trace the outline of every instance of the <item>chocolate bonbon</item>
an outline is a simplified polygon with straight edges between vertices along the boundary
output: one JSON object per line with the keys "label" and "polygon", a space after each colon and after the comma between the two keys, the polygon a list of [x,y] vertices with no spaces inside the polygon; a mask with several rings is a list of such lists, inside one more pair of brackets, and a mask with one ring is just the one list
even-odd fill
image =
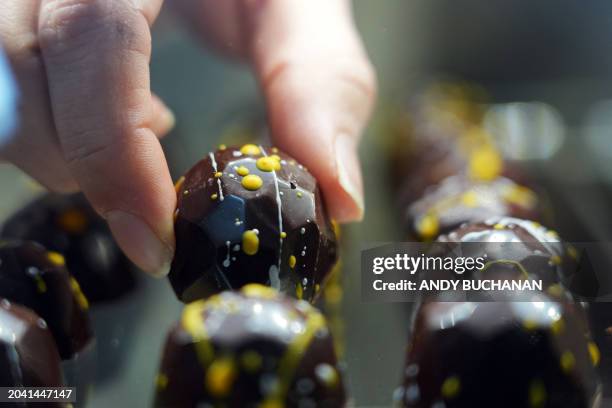
{"label": "chocolate bonbon", "polygon": [[66,195],[46,194],[28,205],[8,219],[2,230],[2,236],[7,238],[37,241],[50,250],[58,252],[65,256],[67,267],[79,283],[87,297],[92,303],[116,298],[131,290],[135,283],[131,264],[123,254],[115,242],[104,220],[99,217],[81,194]]}
{"label": "chocolate bonbon", "polygon": [[178,204],[175,216],[176,250],[169,277],[176,294],[184,302],[196,300],[226,289],[237,289],[248,283],[266,284],[294,297],[311,301],[315,298],[336,261],[336,237],[315,179],[303,166],[276,148],[249,144],[238,148],[224,147],[208,155],[189,170],[177,183]]}
{"label": "chocolate bonbon", "polygon": [[289,298],[266,286],[250,283],[239,292],[227,291],[185,306],[180,323],[169,333],[157,381],[155,405],[161,407],[174,406],[277,407],[342,407],[347,401],[333,346],[333,341],[322,315],[306,302]]}
{"label": "chocolate bonbon", "polygon": [[483,221],[494,216],[506,216],[536,221],[540,221],[543,216],[538,196],[529,188],[518,184],[508,178],[501,176],[487,182],[476,182],[464,176],[450,176],[438,184],[428,189],[422,197],[406,207],[404,214],[410,236],[419,240],[431,240],[442,234],[447,233],[463,224]]}
{"label": "chocolate bonbon", "polygon": [[485,270],[489,278],[497,275],[507,277],[512,275],[517,279],[537,279],[542,281],[543,289],[553,296],[564,293],[561,289],[578,273],[577,253],[574,247],[562,241],[557,233],[534,221],[502,216],[489,218],[485,221],[463,225],[447,234],[441,235],[437,240],[436,251],[468,257],[486,256]]}
{"label": "chocolate bonbon", "polygon": [[88,302],[77,282],[66,270],[63,256],[56,252],[48,251],[40,245],[32,242],[5,241],[0,244],[0,296],[14,303],[22,305],[32,310],[45,320],[56,341],[60,356],[64,359],[69,359],[88,345],[92,337],[89,319],[87,314]]}
{"label": "chocolate bonbon", "polygon": [[574,304],[558,302],[542,294],[529,299],[516,294],[513,302],[428,302],[422,305],[416,317],[401,386],[396,390],[395,399],[398,406],[414,408],[437,407],[460,408],[497,407],[501,408],[532,407],[550,407],[587,408],[600,406],[601,388],[596,372],[600,357],[599,349],[584,332],[583,316]]}
{"label": "chocolate bonbon", "polygon": [[12,303],[6,299],[0,298],[0,387],[59,387],[63,385],[60,359],[53,337],[50,332],[45,321],[29,309]]}

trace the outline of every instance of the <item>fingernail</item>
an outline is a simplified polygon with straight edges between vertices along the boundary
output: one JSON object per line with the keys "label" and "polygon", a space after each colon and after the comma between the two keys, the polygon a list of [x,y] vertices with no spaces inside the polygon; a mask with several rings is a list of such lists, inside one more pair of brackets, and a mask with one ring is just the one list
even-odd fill
{"label": "fingernail", "polygon": [[154,117],[151,123],[151,129],[158,137],[162,137],[171,131],[174,127],[176,123],[176,119],[174,113],[169,109],[164,106],[164,108],[158,111],[157,117]]}
{"label": "fingernail", "polygon": [[363,219],[364,208],[363,187],[362,189],[361,173],[356,146],[354,139],[346,134],[339,134],[336,138],[334,144],[337,171],[340,184],[343,189],[353,201],[353,206],[345,206],[336,217],[340,221],[353,221]]}
{"label": "fingernail", "polygon": [[164,243],[153,231],[146,222],[137,216],[123,211],[118,210],[108,212],[105,217],[114,236],[120,246],[131,260],[139,267],[150,274],[156,277],[162,277],[167,275],[170,269],[173,256],[173,251],[170,246]]}
{"label": "fingernail", "polygon": [[163,118],[162,119],[165,124],[166,124],[167,128],[168,131],[172,130],[175,126],[176,122],[176,118],[172,110],[171,110],[167,108],[167,109],[164,110],[162,114]]}

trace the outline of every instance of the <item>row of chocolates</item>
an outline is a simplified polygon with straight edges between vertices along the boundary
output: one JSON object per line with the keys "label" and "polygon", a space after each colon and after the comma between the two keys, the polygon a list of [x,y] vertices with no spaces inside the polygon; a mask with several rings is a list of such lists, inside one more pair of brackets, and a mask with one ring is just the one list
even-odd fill
{"label": "row of chocolates", "polygon": [[[156,406],[189,406],[206,403],[233,406],[254,406],[265,402],[269,406],[342,406],[346,398],[329,331],[321,314],[308,304],[317,298],[337,259],[336,231],[327,214],[315,180],[302,165],[276,149],[248,144],[238,148],[221,148],[197,164],[177,183],[178,205],[175,216],[177,249],[169,278],[179,300],[196,302],[186,307],[181,323],[170,333],[157,386]],[[56,386],[62,384],[60,358],[72,359],[91,342],[92,335],[86,311],[90,302],[112,301],[134,287],[130,264],[115,245],[105,224],[80,196],[69,197],[46,195],[15,214],[4,225],[2,235],[9,238],[0,248],[0,297],[4,299],[0,327],[6,349],[4,386]],[[52,357],[29,358],[39,353],[51,353]],[[187,392],[182,387],[194,381],[196,386]],[[233,387],[239,387],[242,397],[237,397]],[[194,350],[199,350],[198,359],[191,359]],[[241,292],[230,291],[249,285]],[[296,299],[291,301],[278,291]]]}
{"label": "row of chocolates", "polygon": [[[35,200],[9,218],[2,226],[0,251],[0,385],[9,387],[22,386],[49,387],[80,384],[88,385],[90,373],[82,373],[83,364],[89,364],[94,345],[94,336],[88,313],[90,306],[116,299],[132,290],[134,286],[133,267],[115,243],[106,224],[89,205],[81,194],[67,195],[45,194]],[[77,402],[84,402],[87,392],[78,389]]]}
{"label": "row of chocolates", "polygon": [[599,349],[591,339],[583,305],[575,301],[564,286],[566,276],[576,274],[578,253],[575,248],[562,242],[557,234],[538,223],[548,221],[548,211],[538,193],[526,185],[524,176],[510,163],[503,160],[492,139],[481,126],[482,110],[472,89],[454,85],[433,87],[417,99],[402,123],[400,137],[404,146],[394,157],[394,171],[401,170],[397,188],[410,239],[436,242],[431,247],[447,256],[486,256],[485,268],[459,277],[452,272],[440,277],[449,279],[540,280],[545,287],[542,293],[509,292],[500,297],[485,293],[482,301],[448,301],[449,293],[425,295],[416,307],[401,385],[393,395],[396,406],[415,408],[511,407],[516,408],[598,407],[601,402],[601,387],[596,369],[600,359]]}

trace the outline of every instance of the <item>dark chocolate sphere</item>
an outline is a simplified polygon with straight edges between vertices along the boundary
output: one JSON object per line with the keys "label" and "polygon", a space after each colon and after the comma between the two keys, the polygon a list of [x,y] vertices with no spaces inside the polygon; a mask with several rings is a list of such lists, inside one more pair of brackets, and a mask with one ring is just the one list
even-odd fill
{"label": "dark chocolate sphere", "polygon": [[396,390],[395,399],[398,406],[417,408],[445,407],[450,408],[516,408],[520,407],[561,408],[592,408],[600,406],[601,388],[595,368],[600,358],[599,351],[583,330],[585,324],[579,306],[569,303],[559,303],[541,293],[530,299],[518,299],[513,302],[429,302],[422,305],[417,314],[410,344],[401,387]]}
{"label": "dark chocolate sphere", "polygon": [[115,299],[133,288],[135,282],[131,264],[123,254],[115,242],[105,221],[99,217],[81,194],[66,195],[46,194],[28,205],[7,220],[2,229],[2,236],[6,238],[37,241],[50,250],[58,252],[65,256],[68,268],[81,286],[88,299],[93,302]]}
{"label": "dark chocolate sphere", "polygon": [[459,175],[448,177],[438,184],[427,189],[422,197],[408,206],[405,211],[405,216],[410,236],[419,240],[426,240],[435,239],[438,235],[447,233],[465,223],[479,222],[495,216],[506,216],[537,221],[541,221],[542,216],[538,198],[536,194],[528,188],[502,176],[489,181],[483,182],[474,181],[464,176]]}
{"label": "dark chocolate sphere", "polygon": [[277,149],[248,144],[238,148],[223,148],[211,153],[189,170],[177,184],[178,202],[175,225],[176,237],[176,250],[169,277],[176,294],[184,302],[204,298],[222,290],[239,288],[248,283],[258,283],[268,285],[294,297],[311,301],[315,298],[336,261],[337,255],[336,237],[315,179],[304,167]]}
{"label": "dark chocolate sphere", "polygon": [[5,299],[0,299],[0,387],[59,387],[63,385],[60,358],[53,337],[49,331],[45,321],[29,309],[12,303]]}
{"label": "dark chocolate sphere", "polygon": [[223,406],[228,408],[239,407],[344,407],[346,396],[333,345],[333,341],[323,316],[305,301],[291,299],[266,286],[251,284],[243,287],[241,292],[229,291],[186,305],[180,322],[168,335],[157,383],[155,406],[164,407]]}
{"label": "dark chocolate sphere", "polygon": [[92,337],[89,319],[87,312],[88,302],[77,282],[66,270],[63,256],[56,252],[48,251],[39,244],[29,241],[21,242],[13,241],[0,243],[0,297],[24,306],[32,310],[45,320],[55,339],[61,357],[65,359],[71,358],[74,354],[84,349]]}

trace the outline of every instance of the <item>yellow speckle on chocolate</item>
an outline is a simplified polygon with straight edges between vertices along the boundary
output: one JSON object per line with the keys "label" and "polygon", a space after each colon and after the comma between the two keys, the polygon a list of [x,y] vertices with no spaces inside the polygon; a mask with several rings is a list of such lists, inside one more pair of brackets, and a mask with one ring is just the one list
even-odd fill
{"label": "yellow speckle on chocolate", "polygon": [[303,288],[300,282],[297,282],[296,287],[296,295],[297,299],[303,299]]}
{"label": "yellow speckle on chocolate", "polygon": [[530,331],[535,330],[538,326],[537,322],[534,320],[530,319],[526,319],[523,323],[523,328],[528,331]]}
{"label": "yellow speckle on chocolate", "polygon": [[469,207],[476,207],[478,204],[478,196],[476,192],[474,191],[469,191],[465,193],[464,193],[461,198],[461,203],[466,206]]}
{"label": "yellow speckle on chocolate", "polygon": [[438,234],[439,230],[439,222],[438,217],[432,214],[427,214],[418,221],[416,228],[417,232],[422,238],[427,240],[435,238]]}
{"label": "yellow speckle on chocolate", "polygon": [[570,244],[570,245],[567,246],[567,251],[569,255],[572,259],[577,260],[579,255],[578,251],[575,246],[574,246]]}
{"label": "yellow speckle on chocolate", "polygon": [[64,266],[65,264],[65,260],[64,256],[57,252],[52,251],[48,251],[50,252],[47,252],[47,258],[50,262],[56,266]]}
{"label": "yellow speckle on chocolate", "polygon": [[315,374],[317,378],[322,384],[328,388],[334,387],[338,385],[340,379],[337,371],[335,367],[331,365],[326,363],[322,363],[315,367]]}
{"label": "yellow speckle on chocolate", "polygon": [[502,160],[498,152],[492,146],[484,146],[475,150],[471,153],[468,166],[469,176],[475,180],[489,181],[494,179],[501,174],[503,166]]}
{"label": "yellow speckle on chocolate", "polygon": [[456,397],[459,393],[461,389],[461,384],[460,379],[456,376],[451,376],[446,379],[443,383],[441,388],[441,392],[442,396],[446,399],[451,399]]}
{"label": "yellow speckle on chocolate", "polygon": [[535,206],[537,201],[537,197],[533,191],[524,186],[514,185],[504,191],[503,196],[506,201],[510,203],[519,205],[527,207],[531,207]]}
{"label": "yellow speckle on chocolate", "polygon": [[208,337],[202,316],[207,306],[212,305],[219,301],[220,295],[212,295],[207,301],[199,300],[186,305],[181,316],[181,326],[192,338],[195,349],[199,362],[204,365],[208,363],[214,356],[214,349],[209,341]]}
{"label": "yellow speckle on chocolate", "polygon": [[557,297],[563,296],[562,295],[564,290],[560,284],[553,284],[547,289],[547,293],[552,296]]}
{"label": "yellow speckle on chocolate", "polygon": [[84,213],[77,209],[68,209],[61,214],[57,219],[57,223],[61,229],[69,233],[76,234],[80,234],[84,232],[87,227],[88,223],[87,219]]}
{"label": "yellow speckle on chocolate", "polygon": [[528,396],[529,402],[529,408],[541,408],[545,406],[547,395],[545,387],[541,380],[533,380],[530,385],[529,390]]}
{"label": "yellow speckle on chocolate", "polygon": [[295,256],[293,255],[291,255],[288,261],[290,268],[294,268],[296,264],[297,261]]}
{"label": "yellow speckle on chocolate", "polygon": [[214,173],[214,177],[217,178],[223,177],[222,176],[222,172],[217,171],[217,172]]}
{"label": "yellow speckle on chocolate", "polygon": [[81,309],[86,310],[89,308],[89,302],[88,300],[82,291],[78,282],[75,278],[71,276],[70,279],[70,284],[71,290],[76,299],[77,303],[81,308]]}
{"label": "yellow speckle on chocolate", "polygon": [[263,180],[257,175],[253,175],[249,174],[242,179],[242,186],[246,189],[252,191],[258,190],[262,185],[263,184]]}
{"label": "yellow speckle on chocolate", "polygon": [[565,328],[565,324],[563,319],[560,318],[552,323],[551,328],[553,334],[558,335],[562,333]]}
{"label": "yellow speckle on chocolate", "polygon": [[35,277],[37,288],[38,293],[44,293],[47,291],[47,287],[46,283],[42,278],[40,275],[36,275]]}
{"label": "yellow speckle on chocolate", "polygon": [[261,368],[262,364],[262,360],[263,360],[261,355],[255,351],[249,350],[242,354],[240,359],[242,366],[246,372],[252,373],[257,371]]}
{"label": "yellow speckle on chocolate", "polygon": [[270,156],[264,156],[266,157],[261,157],[256,161],[256,165],[259,170],[267,172],[276,171],[280,170],[281,166],[280,161]]}
{"label": "yellow speckle on chocolate", "polygon": [[177,193],[179,192],[185,180],[185,177],[183,176],[181,176],[177,181],[174,186]]}
{"label": "yellow speckle on chocolate", "polygon": [[341,237],[341,228],[339,224],[335,220],[331,220],[330,223],[332,229],[337,240],[339,240]]}
{"label": "yellow speckle on chocolate", "polygon": [[282,231],[280,234],[280,237],[284,239],[284,238],[288,237],[287,236],[286,232]]}
{"label": "yellow speckle on chocolate", "polygon": [[278,297],[278,292],[274,289],[270,287],[257,284],[248,284],[242,287],[241,292],[248,297],[256,297],[266,299],[274,299]]}
{"label": "yellow speckle on chocolate", "polygon": [[254,255],[258,252],[259,246],[259,238],[257,232],[253,230],[246,230],[242,236],[242,251],[248,255]]}
{"label": "yellow speckle on chocolate", "polygon": [[252,155],[256,156],[261,154],[260,148],[257,145],[253,144],[245,144],[240,148],[240,152],[246,155]]}
{"label": "yellow speckle on chocolate", "polygon": [[547,238],[555,239],[559,239],[559,236],[557,232],[553,230],[548,230],[546,234],[549,237]]}
{"label": "yellow speckle on chocolate", "polygon": [[205,383],[208,391],[212,396],[219,398],[227,396],[231,390],[235,378],[237,374],[237,371],[234,362],[229,358],[218,358],[213,361],[206,373]]}
{"label": "yellow speckle on chocolate", "polygon": [[226,150],[227,146],[225,144],[221,144],[218,146],[218,150],[222,151]]}
{"label": "yellow speckle on chocolate", "polygon": [[247,167],[243,166],[239,166],[236,170],[236,171],[239,176],[243,176],[243,177],[248,175],[249,174],[249,170]]}
{"label": "yellow speckle on chocolate", "polygon": [[333,304],[340,304],[342,300],[343,296],[343,290],[341,285],[336,283],[329,283],[325,288],[324,295],[326,303]]}
{"label": "yellow speckle on chocolate", "polygon": [[597,345],[592,341],[588,341],[588,349],[589,353],[593,366],[598,366],[601,358],[601,354],[599,349]]}
{"label": "yellow speckle on chocolate", "polygon": [[168,376],[162,373],[158,373],[155,380],[156,388],[160,390],[164,390],[167,387],[168,383]]}
{"label": "yellow speckle on chocolate", "polygon": [[212,195],[211,193],[211,198],[212,200],[216,200],[218,198],[218,194],[217,193],[213,193]]}
{"label": "yellow speckle on chocolate", "polygon": [[275,399],[273,400],[268,400],[261,403],[258,407],[259,408],[285,408],[285,404],[282,402]]}
{"label": "yellow speckle on chocolate", "polygon": [[566,374],[571,372],[574,369],[576,361],[575,362],[575,357],[573,353],[569,351],[566,351],[562,353],[560,360],[560,365],[562,369]]}

